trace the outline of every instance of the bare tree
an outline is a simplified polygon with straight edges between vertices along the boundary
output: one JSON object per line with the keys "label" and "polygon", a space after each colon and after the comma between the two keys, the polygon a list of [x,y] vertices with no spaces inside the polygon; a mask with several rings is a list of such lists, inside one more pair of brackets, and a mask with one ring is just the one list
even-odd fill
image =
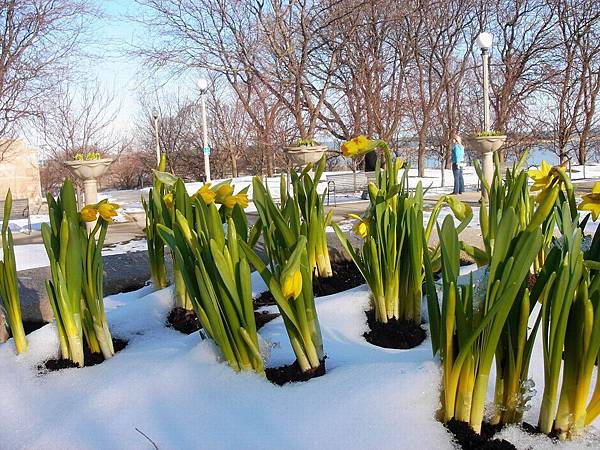
{"label": "bare tree", "polygon": [[[2,0],[0,4],[0,138],[11,138],[29,119],[38,118],[42,115],[47,99],[53,95],[56,84],[67,77],[72,56],[78,52],[83,39],[86,22],[83,18],[92,12],[87,0]],[[0,160],[4,157],[8,146],[0,153]]]}
{"label": "bare tree", "polygon": [[155,133],[153,115],[153,110],[156,109],[159,115],[158,125],[160,150],[166,154],[168,170],[177,175],[187,180],[194,180],[204,173],[204,169],[201,150],[202,146],[201,134],[199,130],[199,106],[196,101],[187,98],[178,93],[174,94],[158,94],[157,90],[151,95],[140,99],[141,108],[136,123],[136,138],[140,149],[154,156],[146,161],[150,166],[147,170],[156,166],[155,145]]}
{"label": "bare tree", "polygon": [[553,62],[548,56],[557,44],[554,31],[556,23],[556,17],[547,0],[497,0],[489,6],[484,8],[482,25],[495,36],[494,48],[499,52],[499,60],[491,58],[491,82],[493,94],[492,104],[495,114],[495,129],[504,132],[521,127],[517,122],[525,120],[527,127],[531,125],[530,117],[527,112],[528,104],[534,103],[534,96],[551,81],[554,74],[552,66]]}
{"label": "bare tree", "polygon": [[411,75],[415,81],[413,86],[407,90],[410,103],[410,115],[417,135],[418,145],[418,176],[424,176],[426,148],[433,117],[450,83],[460,83],[464,74],[469,53],[469,46],[464,46],[464,42],[470,42],[469,27],[474,18],[470,2],[463,0],[452,0],[442,4],[424,3],[418,1],[414,4],[415,14],[406,17],[406,28],[411,40],[414,64]]}
{"label": "bare tree", "polygon": [[85,81],[78,86],[70,83],[65,83],[59,87],[51,102],[46,103],[44,113],[35,123],[42,139],[45,153],[52,158],[61,161],[73,158],[76,153],[91,151],[99,151],[103,153],[110,153],[117,148],[121,141],[121,137],[114,132],[114,123],[117,116],[119,106],[117,102],[116,94],[103,89],[98,81]]}

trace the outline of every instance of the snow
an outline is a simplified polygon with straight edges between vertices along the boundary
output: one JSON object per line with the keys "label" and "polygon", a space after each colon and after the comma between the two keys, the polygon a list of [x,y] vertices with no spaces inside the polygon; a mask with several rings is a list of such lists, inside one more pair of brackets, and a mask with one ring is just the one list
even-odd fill
{"label": "snow", "polygon": [[[254,374],[237,374],[220,360],[218,352],[209,341],[201,342],[198,333],[186,336],[164,326],[172,295],[170,288],[152,294],[148,289],[107,298],[108,319],[114,335],[129,340],[127,348],[99,366],[39,375],[36,367],[46,359],[57,356],[58,344],[54,326],[48,325],[30,335],[30,352],[16,358],[11,343],[0,347],[0,391],[10,393],[0,396],[0,441],[5,448],[84,449],[102,448],[121,449],[151,448],[150,444],[135,428],[148,435],[161,449],[186,448],[226,449],[231,448],[295,449],[318,448],[383,448],[392,443],[412,448],[451,449],[449,434],[432,417],[439,401],[431,388],[439,382],[438,366],[431,358],[429,341],[410,351],[382,349],[368,344],[361,336],[365,329],[364,310],[368,303],[368,292],[364,286],[345,293],[317,299],[327,355],[328,375],[305,383],[278,387]],[[263,349],[270,352],[266,363],[271,366],[292,362],[293,355],[280,317],[261,329]]]}
{"label": "snow", "polygon": [[[14,250],[15,254],[16,266],[17,271],[19,271],[49,266],[49,262],[44,244],[33,244],[15,245]],[[106,256],[111,255],[123,254],[131,252],[147,251],[147,243],[145,239],[139,239],[127,242],[115,244],[104,248],[102,254]],[[0,248],[0,258],[3,256],[2,248]]]}
{"label": "snow", "polygon": [[[362,336],[367,327],[364,310],[368,308],[369,294],[365,285],[351,290],[316,300],[327,357],[327,375],[310,381],[278,387],[253,373],[236,373],[220,360],[219,351],[208,341],[201,341],[198,333],[187,336],[165,326],[166,315],[172,306],[172,287],[153,293],[150,286],[134,292],[111,296],[106,299],[107,316],[113,335],[128,340],[128,346],[112,359],[94,367],[39,374],[37,366],[45,360],[58,355],[58,342],[54,325],[50,324],[29,335],[30,353],[15,357],[12,341],[0,347],[0,441],[6,449],[50,449],[79,448],[143,449],[153,447],[136,429],[144,433],[161,449],[220,449],[243,448],[280,449],[453,448],[450,435],[434,417],[439,405],[440,370],[437,360],[432,357],[429,339],[411,351],[380,348],[367,343]],[[276,318],[260,330],[262,351],[266,356],[266,366],[276,366],[292,362],[294,358],[281,318]],[[513,426],[501,433],[519,448],[599,448],[598,425],[593,425],[583,441],[554,444],[546,437],[530,436]],[[543,374],[540,345],[536,345],[531,368],[537,387]],[[525,420],[535,423],[541,400],[539,391]],[[254,285],[255,292],[265,288]],[[494,386],[490,382],[490,400]]]}

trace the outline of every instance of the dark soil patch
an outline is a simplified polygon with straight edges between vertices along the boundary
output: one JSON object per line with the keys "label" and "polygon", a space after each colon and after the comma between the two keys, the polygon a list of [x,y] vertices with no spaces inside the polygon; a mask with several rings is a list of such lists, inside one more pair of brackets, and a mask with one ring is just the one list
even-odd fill
{"label": "dark soil patch", "polygon": [[[42,373],[47,372],[52,372],[70,368],[80,368],[79,365],[70,360],[61,358],[57,359],[51,359],[46,361],[38,366],[38,370]],[[91,353],[86,345],[84,345],[84,366],[89,367],[97,365],[101,363],[105,360],[101,353]],[[124,349],[127,345],[128,341],[113,337],[113,343],[115,354]]]}
{"label": "dark soil patch", "polygon": [[413,348],[421,344],[426,339],[426,332],[420,325],[412,321],[407,321],[392,319],[386,323],[382,323],[375,320],[375,310],[365,311],[370,330],[363,335],[368,342],[372,344],[380,347],[396,349],[408,349]]}
{"label": "dark soil patch", "polygon": [[280,315],[279,313],[260,312],[256,311],[254,313],[256,324],[256,326],[257,330],[263,327],[264,325]]}
{"label": "dark soil patch", "polygon": [[[189,335],[199,331],[202,327],[194,312],[183,308],[178,307],[173,309],[172,309],[167,318],[167,326],[171,327],[182,333]],[[275,313],[263,312],[255,311],[254,313],[257,330],[263,327],[267,323],[280,315],[281,314]]]}
{"label": "dark soil patch", "polygon": [[475,263],[472,259],[468,259],[463,257],[460,257],[459,262],[459,266],[462,267],[471,265]]}
{"label": "dark soil patch", "polygon": [[530,292],[532,292],[534,287],[536,283],[538,278],[538,274],[534,274],[536,273],[532,274],[529,274],[527,281],[527,286]]}
{"label": "dark soil patch", "polygon": [[194,312],[180,307],[176,307],[171,310],[167,318],[167,325],[175,329],[180,332],[188,335],[198,331],[201,327],[200,323]]}
{"label": "dark soil patch", "polygon": [[23,325],[25,332],[26,336],[27,335],[41,328],[47,324],[47,322],[41,321],[23,321]]}
{"label": "dark soil patch", "polygon": [[493,439],[493,436],[503,427],[500,425],[492,425],[486,422],[482,422],[481,434],[477,434],[469,425],[468,423],[459,421],[452,419],[445,426],[454,436],[455,441],[465,450],[516,450],[516,447],[508,441],[503,439]]}
{"label": "dark soil patch", "polygon": [[303,382],[308,381],[313,378],[319,377],[325,375],[326,372],[325,363],[326,356],[320,363],[319,367],[308,372],[302,372],[296,360],[293,364],[272,368],[266,368],[265,371],[267,379],[273,383],[282,386],[291,382]]}
{"label": "dark soil patch", "polygon": [[148,285],[148,281],[143,281],[141,280],[136,282],[132,280],[131,284],[128,284],[122,288],[119,292],[120,293],[127,293],[135,291],[140,289]]}
{"label": "dark soil patch", "polygon": [[[353,261],[343,260],[331,262],[333,275],[332,277],[324,278],[313,277],[313,288],[314,296],[318,297],[335,294],[356,287],[365,283],[365,280]],[[275,300],[270,292],[266,291],[259,295],[254,301],[255,308],[267,306],[275,305]]]}

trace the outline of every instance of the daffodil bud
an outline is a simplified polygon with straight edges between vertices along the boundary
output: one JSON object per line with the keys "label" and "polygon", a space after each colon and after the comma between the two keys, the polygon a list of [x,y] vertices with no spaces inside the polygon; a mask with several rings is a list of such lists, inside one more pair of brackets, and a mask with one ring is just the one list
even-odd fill
{"label": "daffodil bud", "polygon": [[281,286],[283,295],[288,299],[295,299],[299,297],[302,291],[302,276],[299,267],[295,267],[290,270],[287,270],[282,273],[281,280]]}
{"label": "daffodil bud", "polygon": [[167,208],[171,209],[173,205],[173,193],[171,192],[168,193],[164,195],[163,200],[164,201]]}
{"label": "daffodil bud", "polygon": [[472,215],[472,209],[470,205],[460,200],[454,196],[448,195],[450,196],[446,196],[446,202],[451,209],[455,217],[461,222]]}

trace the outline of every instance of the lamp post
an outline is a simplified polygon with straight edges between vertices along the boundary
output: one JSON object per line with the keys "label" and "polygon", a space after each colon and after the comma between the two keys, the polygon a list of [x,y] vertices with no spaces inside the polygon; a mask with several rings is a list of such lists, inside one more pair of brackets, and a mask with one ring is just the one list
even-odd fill
{"label": "lamp post", "polygon": [[[484,131],[489,132],[490,130],[489,83],[489,50],[492,46],[493,38],[491,34],[486,32],[481,32],[476,39],[476,44],[481,50],[483,66],[483,95],[484,117]],[[483,153],[483,171],[484,177],[490,184],[493,177],[493,151],[487,151]]]}
{"label": "lamp post", "polygon": [[204,164],[205,174],[207,182],[211,180],[210,171],[210,148],[208,142],[207,122],[206,115],[206,94],[208,90],[208,82],[205,78],[200,78],[197,83],[200,92],[201,100],[201,113],[203,136],[203,142]]}
{"label": "lamp post", "polygon": [[155,107],[152,111],[152,117],[154,121],[155,141],[156,147],[157,167],[160,166],[160,161],[161,157],[160,153],[159,134],[158,123],[159,125],[159,115],[158,111]]}

